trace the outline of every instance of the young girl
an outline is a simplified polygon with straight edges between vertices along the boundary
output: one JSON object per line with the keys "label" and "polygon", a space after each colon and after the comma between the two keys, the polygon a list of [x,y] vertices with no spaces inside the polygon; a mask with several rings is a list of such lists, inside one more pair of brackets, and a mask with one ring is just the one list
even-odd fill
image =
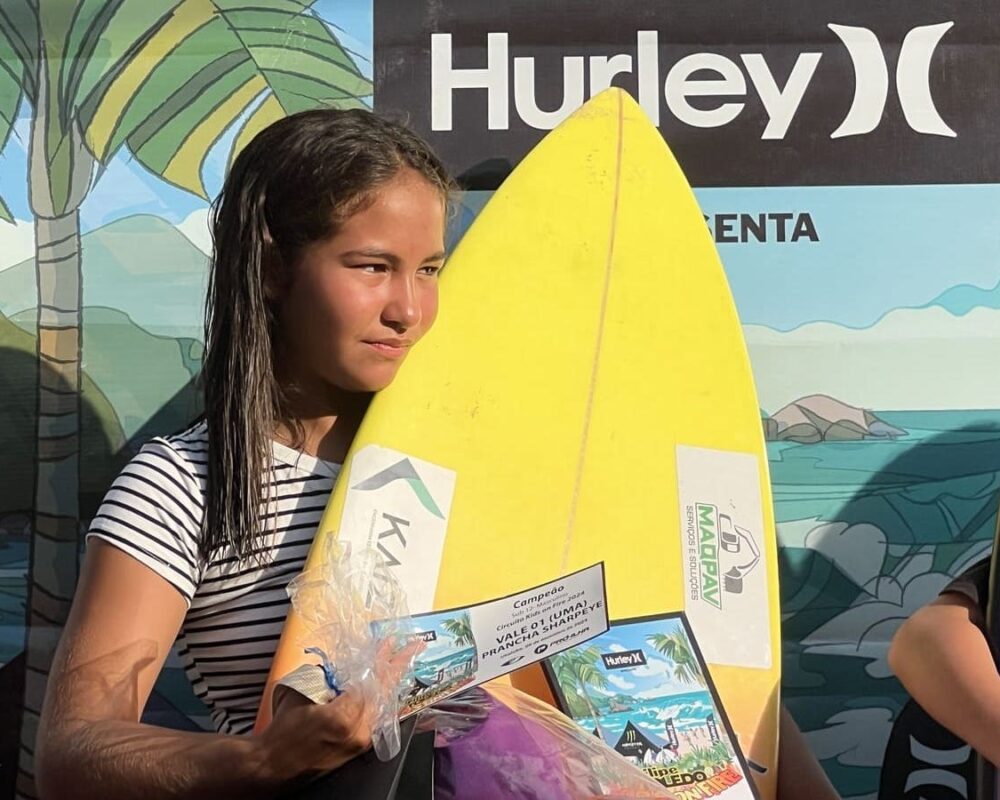
{"label": "young girl", "polygon": [[[204,419],[179,435],[149,441],[113,484],[88,533],[88,549],[73,608],[53,664],[37,740],[36,781],[43,798],[264,798],[340,764],[369,747],[371,711],[349,691],[327,705],[280,706],[270,727],[259,736],[237,736],[251,730],[289,603],[284,587],[300,570],[343,459],[372,392],[385,387],[435,319],[450,179],[427,146],[408,130],[364,111],[315,110],[285,118],[263,131],[238,155],[213,212],[214,251],[208,299]],[[194,688],[211,711],[217,734],[170,731],[138,722],[152,687],[175,638]]]}
{"label": "young girl", "polygon": [[[151,440],[116,480],[92,524],[80,584],[52,669],[37,739],[36,781],[44,798],[186,798],[267,798],[341,765],[370,746],[371,712],[348,691],[327,705],[282,704],[262,735],[240,736],[251,731],[289,604],[285,587],[301,569],[336,477],[371,394],[389,384],[409,351],[433,324],[437,308],[437,280],[444,258],[445,209],[451,185],[442,166],[425,144],[407,130],[364,111],[317,110],[290,116],[260,133],[236,159],[214,212],[214,260],[209,288],[204,420],[179,435]],[[211,711],[217,734],[165,730],[138,722],[153,685],[175,638],[196,691]],[[837,797],[788,714],[782,714],[779,797]]]}

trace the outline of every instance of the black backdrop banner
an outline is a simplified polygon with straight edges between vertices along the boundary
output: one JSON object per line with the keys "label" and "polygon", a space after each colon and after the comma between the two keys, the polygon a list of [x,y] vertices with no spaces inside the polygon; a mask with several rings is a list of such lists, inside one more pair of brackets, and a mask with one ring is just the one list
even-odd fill
{"label": "black backdrop banner", "polygon": [[493,189],[540,138],[592,94],[609,84],[623,87],[637,99],[668,140],[693,186],[732,186],[985,183],[1000,182],[1000,17],[985,0],[802,3],[798,0],[769,0],[751,3],[730,0],[618,1],[437,0],[433,3],[374,1],[376,110],[404,113],[469,188]]}

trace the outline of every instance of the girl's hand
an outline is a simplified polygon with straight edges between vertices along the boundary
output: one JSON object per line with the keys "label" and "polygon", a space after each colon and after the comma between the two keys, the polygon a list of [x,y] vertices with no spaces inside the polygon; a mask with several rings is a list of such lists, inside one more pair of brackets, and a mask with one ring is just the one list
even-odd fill
{"label": "girl's hand", "polygon": [[[350,688],[329,702],[318,704],[294,690],[276,694],[274,717],[270,724],[258,737],[263,753],[264,768],[270,776],[281,780],[315,776],[336,769],[371,747],[374,723],[378,710],[363,692]],[[391,643],[386,641],[380,649],[374,671],[375,680],[382,686],[382,690],[394,696],[415,654],[424,648],[423,642],[413,641],[394,653],[390,651]]]}
{"label": "girl's hand", "polygon": [[284,692],[277,700],[274,716],[269,726],[257,737],[262,753],[262,766],[268,777],[282,782],[299,778],[312,778],[338,768],[371,746],[374,710],[361,692],[348,690],[328,703],[317,704],[295,691]]}

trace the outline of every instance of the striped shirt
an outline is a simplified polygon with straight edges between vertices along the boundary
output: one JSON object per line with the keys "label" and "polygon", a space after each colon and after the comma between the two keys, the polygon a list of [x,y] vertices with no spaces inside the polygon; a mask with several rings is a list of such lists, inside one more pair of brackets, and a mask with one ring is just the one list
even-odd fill
{"label": "striped shirt", "polygon": [[232,551],[221,551],[207,561],[199,555],[198,544],[204,514],[207,465],[207,428],[203,420],[179,435],[150,440],[114,481],[87,533],[121,549],[175,586],[189,606],[177,639],[178,652],[196,694],[206,703],[218,732],[241,734],[252,730],[264,686],[290,603],[285,587],[301,571],[340,467],[274,442],[275,471],[269,481],[277,501],[261,519],[271,531],[263,538],[272,555],[264,564],[240,562]]}

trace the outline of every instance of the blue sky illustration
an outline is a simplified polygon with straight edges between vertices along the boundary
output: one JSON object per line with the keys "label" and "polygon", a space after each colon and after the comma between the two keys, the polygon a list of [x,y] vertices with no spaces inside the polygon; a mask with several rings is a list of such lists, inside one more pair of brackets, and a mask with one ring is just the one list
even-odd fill
{"label": "blue sky illustration", "polygon": [[456,643],[454,637],[443,628],[443,623],[448,620],[458,618],[465,612],[452,610],[438,613],[417,616],[413,617],[413,625],[415,630],[421,632],[434,630],[437,637],[435,641],[426,643],[425,648],[418,657],[419,662],[425,662],[435,661],[448,655],[469,649],[475,651],[470,645],[464,644],[459,647]]}
{"label": "blue sky illustration", "polygon": [[723,244],[718,247],[743,322],[788,330],[810,321],[829,321],[856,328],[868,327],[893,308],[924,306],[958,283],[989,289],[1000,283],[1000,226],[996,217],[1000,202],[1000,185],[943,185],[937,186],[831,187],[795,187],[697,190],[696,194],[705,214],[733,212],[809,212],[815,224],[820,242]]}
{"label": "blue sky illustration", "polygon": [[646,665],[632,668],[606,669],[601,662],[597,665],[609,680],[608,690],[592,689],[587,690],[610,695],[621,693],[644,699],[702,691],[702,686],[682,682],[673,677],[674,663],[658,653],[646,640],[646,636],[655,633],[670,634],[683,629],[677,618],[614,626],[607,632],[586,643],[583,648],[596,647],[602,654],[635,650],[642,650],[647,661]]}

